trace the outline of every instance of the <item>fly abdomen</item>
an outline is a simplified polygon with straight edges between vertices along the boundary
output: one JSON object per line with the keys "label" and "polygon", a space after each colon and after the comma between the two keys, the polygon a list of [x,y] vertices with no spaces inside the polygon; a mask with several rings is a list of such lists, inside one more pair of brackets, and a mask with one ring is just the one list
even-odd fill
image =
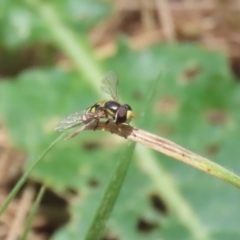
{"label": "fly abdomen", "polygon": [[99,103],[97,103],[87,109],[87,112],[95,113],[101,110],[102,108]]}

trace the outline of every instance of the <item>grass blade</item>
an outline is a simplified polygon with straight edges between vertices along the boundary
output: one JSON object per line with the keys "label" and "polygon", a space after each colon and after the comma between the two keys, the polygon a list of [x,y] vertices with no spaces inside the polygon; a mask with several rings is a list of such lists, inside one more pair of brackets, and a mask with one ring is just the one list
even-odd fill
{"label": "grass blade", "polygon": [[45,156],[56,144],[60,139],[62,139],[65,134],[61,134],[54,142],[53,141],[50,145],[42,154],[36,161],[25,173],[20,179],[15,186],[6,199],[0,209],[0,217],[5,210],[9,204],[16,195],[20,189],[27,179],[29,175],[34,168]]}
{"label": "grass blade", "polygon": [[26,222],[25,228],[23,234],[21,238],[21,240],[26,240],[27,238],[27,236],[31,227],[31,224],[38,208],[40,202],[44,194],[45,190],[46,189],[44,185],[43,185],[40,190],[34,203],[31,209],[31,211]]}
{"label": "grass blade", "polygon": [[104,196],[97,211],[93,221],[86,236],[85,240],[90,240],[94,239],[96,240],[100,238],[102,233],[105,228],[106,221],[108,220],[109,216],[111,213],[118,196],[124,181],[133,153],[135,147],[135,143],[129,143],[126,148],[121,155],[121,156],[118,160],[118,164],[111,178],[107,188],[104,194]]}

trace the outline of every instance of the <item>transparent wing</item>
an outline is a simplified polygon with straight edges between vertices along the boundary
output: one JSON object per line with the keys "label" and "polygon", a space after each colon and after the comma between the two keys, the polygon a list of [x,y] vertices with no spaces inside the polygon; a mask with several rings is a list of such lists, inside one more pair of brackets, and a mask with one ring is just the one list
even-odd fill
{"label": "transparent wing", "polygon": [[84,111],[80,112],[77,112],[68,116],[68,117],[62,120],[55,128],[56,131],[61,131],[78,126],[82,124],[84,124],[91,121],[93,118],[94,120],[94,114]]}
{"label": "transparent wing", "polygon": [[106,76],[102,79],[101,84],[101,90],[105,93],[111,96],[113,100],[118,101],[118,78],[115,72],[113,71],[111,71],[106,74]]}

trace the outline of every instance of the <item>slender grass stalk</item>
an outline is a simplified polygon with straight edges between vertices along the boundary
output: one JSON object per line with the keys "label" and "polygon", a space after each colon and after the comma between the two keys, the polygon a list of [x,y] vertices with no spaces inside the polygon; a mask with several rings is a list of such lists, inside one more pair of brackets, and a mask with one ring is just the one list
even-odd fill
{"label": "slender grass stalk", "polygon": [[[116,124],[112,123],[107,124],[100,122],[97,127],[95,123],[84,126],[80,131],[87,130],[104,130],[109,132],[114,133],[120,136],[144,145],[155,150],[173,158],[181,161],[185,163],[201,170],[207,173],[227,182],[239,188],[240,188],[240,177],[223,167],[213,162],[190,151],[178,145],[173,142],[156,135],[150,133],[146,131],[126,125],[121,125],[120,129]],[[73,136],[77,136],[74,133]]]}
{"label": "slender grass stalk", "polygon": [[95,239],[96,240],[100,238],[105,228],[106,221],[108,220],[109,216],[111,213],[125,179],[126,175],[133,153],[135,147],[135,143],[129,143],[126,148],[120,156],[118,160],[118,164],[110,180],[107,188],[105,192],[102,200],[91,225],[85,238],[85,240],[91,240]]}
{"label": "slender grass stalk", "polygon": [[103,76],[103,72],[101,68],[100,63],[96,60],[94,55],[86,36],[76,35],[62,22],[60,17],[58,13],[54,8],[51,1],[27,0],[24,1],[30,6],[33,7],[35,11],[39,14],[45,24],[46,28],[49,29],[49,34],[51,34],[55,42],[66,55],[71,59],[77,70],[80,74],[84,74],[87,81],[89,81],[96,92],[99,92],[98,87],[98,80]]}
{"label": "slender grass stalk", "polygon": [[34,217],[35,216],[39,205],[44,194],[46,188],[45,185],[43,185],[38,193],[36,200],[34,202],[33,206],[31,207],[31,211],[26,222],[25,228],[21,238],[21,240],[26,240],[31,227],[32,222]]}
{"label": "slender grass stalk", "polygon": [[61,134],[56,140],[52,142],[49,146],[42,154],[33,164],[25,173],[20,179],[10,193],[4,202],[0,209],[0,217],[2,214],[5,210],[9,204],[16,195],[29,176],[31,172],[36,166],[45,156],[56,144],[59,140],[63,138],[65,134]]}

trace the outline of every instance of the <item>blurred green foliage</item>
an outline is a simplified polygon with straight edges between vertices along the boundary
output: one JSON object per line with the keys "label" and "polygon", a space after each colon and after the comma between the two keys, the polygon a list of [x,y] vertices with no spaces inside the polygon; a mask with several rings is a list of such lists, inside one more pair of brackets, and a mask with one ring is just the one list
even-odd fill
{"label": "blurred green foliage", "polygon": [[[156,79],[160,77],[155,102],[145,120],[143,128],[172,140],[185,147],[240,173],[240,167],[238,163],[240,152],[239,144],[240,120],[239,108],[240,104],[240,86],[231,75],[226,57],[219,53],[207,51],[198,46],[188,44],[173,46],[161,44],[137,52],[129,49],[124,39],[119,38],[117,54],[101,63],[107,71],[113,69],[120,77],[120,98],[130,104],[135,112],[140,115]],[[1,1],[0,3],[0,21],[1,44],[0,51],[17,58],[19,52],[30,47],[36,56],[40,56],[43,48],[47,51],[43,63],[36,68],[17,69],[20,73],[15,76],[1,79],[0,86],[0,120],[7,129],[13,143],[17,147],[28,154],[27,166],[59,135],[53,131],[55,125],[68,114],[85,109],[101,99],[95,90],[100,84],[100,78],[95,83],[91,82],[75,70],[65,70],[57,66],[56,55],[61,51],[46,29],[41,18],[27,3],[35,1]],[[55,191],[63,194],[66,189],[72,189],[79,194],[79,200],[71,204],[70,209],[72,217],[68,225],[57,232],[52,239],[82,239],[90,224],[107,183],[115,166],[125,140],[120,141],[118,137],[104,132],[84,132],[70,141],[62,141],[46,157],[32,174],[32,178],[45,183]],[[126,240],[135,239],[194,239],[187,226],[169,209],[168,202],[161,203],[161,196],[156,194],[156,186],[135,158],[130,167],[126,181],[109,222],[106,235]],[[164,168],[173,179],[179,191],[203,227],[209,234],[211,239],[239,239],[240,194],[239,190],[192,168],[156,153],[154,157],[158,160],[159,168]],[[75,35],[83,35],[101,19],[109,14],[110,6],[101,1],[84,1],[70,0],[65,2],[52,1],[51,5]],[[10,69],[22,59],[11,59],[6,66]],[[133,125],[139,126],[138,117]],[[49,46],[56,50],[48,52]],[[3,58],[0,62],[5,62],[8,58]]]}

